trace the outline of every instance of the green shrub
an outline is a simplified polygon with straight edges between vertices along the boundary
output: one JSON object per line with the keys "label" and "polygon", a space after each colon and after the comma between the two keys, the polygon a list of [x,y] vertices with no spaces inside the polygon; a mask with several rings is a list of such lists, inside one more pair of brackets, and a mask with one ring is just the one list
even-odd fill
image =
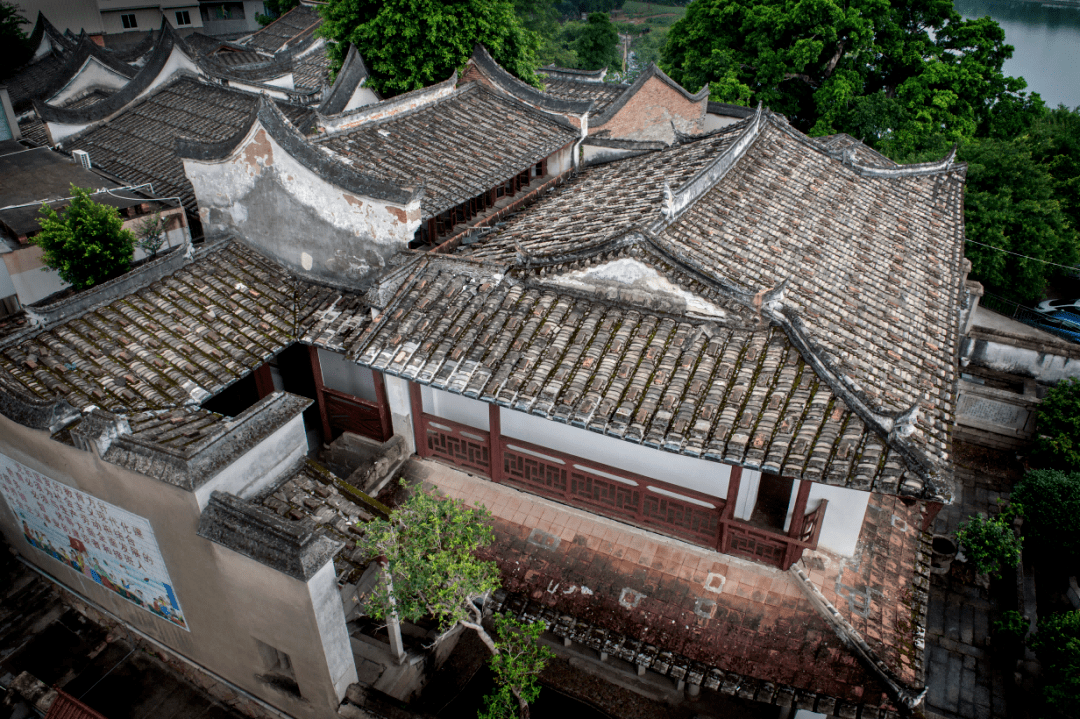
{"label": "green shrub", "polygon": [[94,202],[90,197],[90,190],[71,185],[73,197],[62,217],[48,205],[43,205],[40,211],[41,232],[30,241],[43,249],[43,261],[76,290],[83,290],[122,274],[130,268],[136,239],[133,233],[123,228],[122,221],[116,208]]}
{"label": "green shrub", "polygon": [[963,546],[966,556],[974,565],[977,572],[986,574],[999,579],[1003,566],[1016,567],[1019,563],[1023,539],[1016,536],[1012,528],[1012,519],[1023,514],[1023,508],[1019,503],[1012,503],[993,518],[987,518],[981,515],[972,516],[968,521],[960,525],[957,535],[958,540]]}
{"label": "green shrub", "polygon": [[1080,472],[1067,473],[1055,470],[1031,470],[1013,487],[1012,500],[1023,505],[1025,518],[1024,535],[1045,551],[1052,551],[1067,561],[1080,559]]}
{"label": "green shrub", "polygon": [[1051,466],[1066,469],[1080,469],[1080,379],[1070,377],[1060,382],[1050,390],[1038,407],[1037,422],[1038,437],[1036,443],[1036,454]]}
{"label": "green shrub", "polygon": [[1043,668],[1043,697],[1049,706],[1067,716],[1072,717],[1080,716],[1080,648],[1080,610],[1067,613],[1052,615],[1039,622],[1037,631],[1029,643],[1037,655]]}
{"label": "green shrub", "polygon": [[1003,611],[1001,620],[994,621],[993,626],[995,643],[999,648],[1012,653],[1016,653],[1022,645],[1029,626],[1029,620],[1016,610]]}

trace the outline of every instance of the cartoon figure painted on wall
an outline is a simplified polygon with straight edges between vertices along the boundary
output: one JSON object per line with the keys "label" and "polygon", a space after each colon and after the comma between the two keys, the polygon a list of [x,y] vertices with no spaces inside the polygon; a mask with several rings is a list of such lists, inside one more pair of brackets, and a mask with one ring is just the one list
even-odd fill
{"label": "cartoon figure painted on wall", "polygon": [[0,454],[0,492],[17,518],[27,543],[88,579],[186,631],[188,627],[149,521],[139,516],[56,481]]}

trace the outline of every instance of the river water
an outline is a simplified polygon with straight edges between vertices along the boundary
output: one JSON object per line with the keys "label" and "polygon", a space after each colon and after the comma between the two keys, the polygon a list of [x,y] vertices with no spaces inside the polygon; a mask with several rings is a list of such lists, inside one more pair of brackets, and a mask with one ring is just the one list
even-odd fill
{"label": "river water", "polygon": [[1006,42],[1015,48],[1013,57],[1005,62],[1003,70],[1006,75],[1022,77],[1027,81],[1028,90],[1038,92],[1049,107],[1064,104],[1071,108],[1080,105],[1080,3],[1071,7],[1060,7],[1022,0],[954,0],[954,7],[965,18],[991,17],[1001,25],[1006,35]]}

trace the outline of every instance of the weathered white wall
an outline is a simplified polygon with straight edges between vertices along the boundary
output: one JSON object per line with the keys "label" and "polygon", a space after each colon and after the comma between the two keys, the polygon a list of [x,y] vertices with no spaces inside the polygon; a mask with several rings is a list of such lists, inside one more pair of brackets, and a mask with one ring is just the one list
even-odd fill
{"label": "weathered white wall", "polygon": [[741,476],[734,514],[734,518],[742,520],[749,520],[754,510],[760,485],[761,472],[755,470],[743,469]]}
{"label": "weathered white wall", "polygon": [[373,402],[378,402],[372,372],[369,368],[360,366],[346,360],[343,354],[317,349],[324,385],[329,388],[343,392]]}
{"label": "weathered white wall", "polygon": [[[441,83],[424,89],[411,92],[351,114],[340,113],[333,116],[321,118],[324,131],[329,133],[347,130],[361,125],[412,111],[453,94],[456,88],[451,83]],[[356,107],[366,107],[360,104]]]}
{"label": "weathered white wall", "polygon": [[573,150],[576,143],[572,143],[552,154],[548,159],[548,165],[547,169],[550,176],[556,176],[565,173],[572,169],[573,165]]}
{"label": "weathered white wall", "polygon": [[185,171],[196,191],[203,226],[208,235],[234,234],[304,277],[343,284],[364,281],[382,268],[388,258],[406,247],[420,224],[420,199],[404,206],[357,195],[337,187],[292,158],[257,121],[246,138],[226,160],[209,162],[184,159]]}
{"label": "weathered white wall", "polygon": [[230,493],[245,498],[252,496],[271,484],[297,460],[306,454],[308,447],[302,415],[298,415],[195,490],[195,494],[200,511],[208,504],[212,492],[216,490]]}
{"label": "weathered white wall", "polygon": [[338,586],[333,562],[327,562],[307,583],[316,624],[325,652],[325,657],[330,678],[338,699],[343,698],[349,685],[357,681],[357,675],[344,613],[341,595]]}
{"label": "weathered white wall", "polygon": [[342,112],[348,112],[355,109],[376,103],[380,101],[378,97],[372,89],[362,85],[356,88]]}
{"label": "weathered white wall", "polygon": [[703,128],[705,132],[709,132],[739,122],[740,118],[731,117],[707,113],[704,119]]}
{"label": "weathered white wall", "polygon": [[[464,424],[474,428],[489,431],[489,411],[487,403],[482,402],[422,385],[421,390],[424,411],[430,414]],[[505,425],[502,433],[505,434]]]}
{"label": "weathered white wall", "polygon": [[1055,384],[1068,377],[1080,377],[1080,360],[1066,356],[1066,351],[1048,343],[1041,348],[1033,340],[1025,342],[1023,338],[1011,340],[1006,336],[995,338],[989,335],[963,338],[961,345],[961,359],[965,366],[969,364],[1023,377],[1029,377],[1046,384]]}
{"label": "weathered white wall", "polygon": [[266,93],[271,98],[284,101],[288,100],[288,93],[283,90],[275,90],[265,87],[236,80],[226,79],[226,84],[230,87],[256,94]]}
{"label": "weathered white wall", "polygon": [[392,375],[383,374],[394,434],[401,436],[406,440],[407,454],[416,453],[416,443],[414,434],[408,381]]}
{"label": "weathered white wall", "polygon": [[[843,556],[852,556],[855,552],[870,496],[869,492],[862,491],[812,482],[808,498],[806,513],[811,512],[818,508],[822,499],[827,499],[829,503],[827,508],[819,537],[818,548]],[[785,532],[789,529],[798,492],[798,480],[794,484],[785,522]]]}
{"label": "weathered white wall", "polygon": [[731,466],[650,448],[509,409],[501,408],[501,435],[523,440],[543,447],[547,447],[599,463],[721,498],[726,497]]}
{"label": "weathered white wall", "polygon": [[129,79],[104,65],[94,57],[88,57],[84,64],[64,87],[45,101],[49,104],[56,105],[62,105],[69,100],[76,99],[95,89],[118,90],[128,83]]}
{"label": "weathered white wall", "polygon": [[28,246],[3,255],[3,260],[20,301],[24,305],[38,301],[69,286],[60,279],[58,273],[44,265],[42,249],[36,246]]}
{"label": "weathered white wall", "polygon": [[[313,596],[325,597],[325,587],[316,589],[196,535],[200,510],[194,493],[109,464],[92,453],[52,440],[45,431],[31,430],[0,416],[0,452],[50,477],[149,520],[190,630],[186,631],[138,607],[27,544],[6,503],[0,500],[0,526],[10,546],[32,563],[140,631],[293,716],[308,719],[334,717],[341,697],[341,647],[323,647],[322,638],[334,636],[330,606],[322,599],[318,608],[312,605]],[[304,701],[296,700],[258,680],[260,658],[253,637],[290,654]],[[336,604],[343,628],[344,618],[339,598]]]}

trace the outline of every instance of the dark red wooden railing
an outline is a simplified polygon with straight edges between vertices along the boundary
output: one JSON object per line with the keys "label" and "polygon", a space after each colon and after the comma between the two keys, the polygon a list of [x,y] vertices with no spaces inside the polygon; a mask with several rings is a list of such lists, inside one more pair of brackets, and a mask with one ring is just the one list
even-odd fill
{"label": "dark red wooden railing", "polygon": [[322,391],[324,396],[325,408],[332,432],[336,434],[342,431],[348,431],[385,442],[389,437],[383,423],[382,413],[378,404],[339,391],[324,387]]}
{"label": "dark red wooden railing", "polygon": [[[740,481],[738,468],[733,469],[726,500],[502,435],[497,407],[490,413],[490,432],[424,413],[418,387],[412,384],[412,405],[418,442],[418,453],[529,491],[574,506],[669,535],[728,554],[785,569],[798,560],[805,548],[816,548],[827,504],[825,499],[813,512],[805,513],[810,483],[801,483],[790,530],[787,535],[754,526],[734,518],[734,502]],[[493,445],[492,434],[499,439]]]}

